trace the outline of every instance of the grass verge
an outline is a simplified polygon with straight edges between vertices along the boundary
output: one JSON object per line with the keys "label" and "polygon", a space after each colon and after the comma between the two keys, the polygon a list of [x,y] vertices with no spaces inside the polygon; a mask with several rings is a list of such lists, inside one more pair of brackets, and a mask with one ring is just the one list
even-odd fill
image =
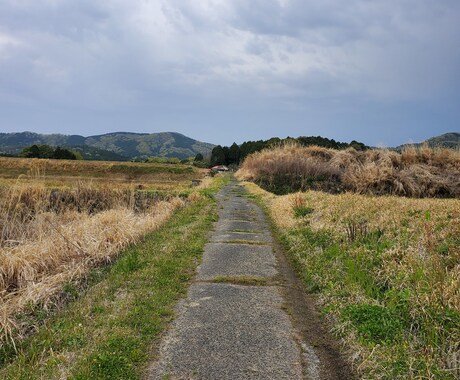
{"label": "grass verge", "polygon": [[281,242],[308,292],[317,294],[318,303],[324,314],[334,325],[334,331],[343,341],[354,369],[362,379],[428,379],[451,380],[460,378],[460,281],[460,204],[458,200],[420,200],[392,197],[367,197],[355,194],[333,195],[317,192],[298,193],[286,196],[276,196],[266,192],[253,184],[246,185],[267,212],[272,222],[276,236]]}
{"label": "grass verge", "polygon": [[206,190],[206,196],[175,213],[171,220],[158,230],[147,236],[142,243],[128,248],[112,266],[102,269],[94,270],[91,275],[93,285],[80,295],[76,292],[75,299],[67,308],[48,319],[35,335],[21,343],[16,354],[11,348],[0,352],[0,366],[0,378],[5,379],[136,379],[141,377],[144,367],[152,358],[151,349],[152,343],[157,341],[166,324],[173,316],[173,304],[185,292],[188,283],[200,259],[209,229],[217,214],[215,205],[210,196],[225,179],[221,179],[211,190]]}

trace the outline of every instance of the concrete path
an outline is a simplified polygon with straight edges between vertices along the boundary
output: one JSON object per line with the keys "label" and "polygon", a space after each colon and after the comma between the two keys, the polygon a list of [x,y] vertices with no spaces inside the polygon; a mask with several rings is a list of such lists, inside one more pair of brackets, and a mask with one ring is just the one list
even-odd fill
{"label": "concrete path", "polygon": [[[233,181],[218,194],[220,217],[208,245],[206,245],[202,263],[198,270],[197,278],[190,288],[186,299],[180,302],[177,308],[177,317],[168,333],[164,337],[160,347],[159,360],[150,369],[148,379],[303,379],[318,379],[317,360],[312,348],[299,340],[284,306],[277,260],[273,250],[270,231],[262,211],[245,196],[244,189]],[[305,366],[305,359],[311,363]]]}

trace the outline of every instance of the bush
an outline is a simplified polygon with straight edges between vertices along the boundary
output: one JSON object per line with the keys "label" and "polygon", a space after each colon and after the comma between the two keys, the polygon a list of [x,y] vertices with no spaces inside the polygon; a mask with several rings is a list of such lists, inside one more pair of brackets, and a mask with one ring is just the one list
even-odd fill
{"label": "bush", "polygon": [[460,153],[449,149],[407,148],[401,153],[382,149],[359,151],[352,148],[342,151],[314,146],[305,147],[294,144],[254,153],[246,159],[238,173],[240,178],[255,182],[265,189],[276,194],[282,194],[310,189],[336,193],[350,191],[362,194],[379,195],[395,195],[420,198],[425,197],[451,198],[460,196]]}

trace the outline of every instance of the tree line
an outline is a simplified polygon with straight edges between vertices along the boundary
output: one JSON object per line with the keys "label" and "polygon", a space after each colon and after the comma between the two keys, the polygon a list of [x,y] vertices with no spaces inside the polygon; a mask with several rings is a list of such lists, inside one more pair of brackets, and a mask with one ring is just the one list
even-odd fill
{"label": "tree line", "polygon": [[58,146],[54,148],[54,147],[44,144],[39,145],[35,144],[30,146],[23,148],[20,154],[21,157],[30,158],[37,158],[58,159],[62,159],[73,160],[82,159],[80,154],[72,151],[68,149],[62,148]]}
{"label": "tree line", "polygon": [[340,150],[349,148],[351,147],[357,150],[366,150],[370,148],[362,143],[354,140],[349,143],[338,142],[333,139],[330,139],[318,136],[309,136],[311,137],[301,136],[302,137],[294,138],[288,137],[284,139],[278,138],[272,138],[268,140],[248,141],[244,142],[240,145],[233,143],[230,147],[218,145],[214,147],[211,153],[210,162],[210,166],[221,165],[239,165],[250,154],[275,146],[284,144],[288,142],[295,142],[303,146],[309,146],[313,145]]}

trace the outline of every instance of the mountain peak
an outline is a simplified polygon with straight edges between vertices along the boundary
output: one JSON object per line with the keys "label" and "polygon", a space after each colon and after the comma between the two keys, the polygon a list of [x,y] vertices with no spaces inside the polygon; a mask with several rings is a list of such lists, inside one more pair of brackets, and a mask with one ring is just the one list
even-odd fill
{"label": "mountain peak", "polygon": [[136,158],[144,159],[151,156],[166,157],[176,157],[181,159],[194,156],[199,153],[205,155],[209,154],[214,146],[213,144],[198,141],[177,132],[144,133],[126,132],[114,132],[86,137],[78,135],[47,134],[40,134],[32,132],[20,132],[18,133],[0,133],[0,151],[7,153],[16,153],[20,152],[22,148],[35,144],[45,144],[55,146],[59,145],[67,147],[86,146],[112,152],[129,159]]}

